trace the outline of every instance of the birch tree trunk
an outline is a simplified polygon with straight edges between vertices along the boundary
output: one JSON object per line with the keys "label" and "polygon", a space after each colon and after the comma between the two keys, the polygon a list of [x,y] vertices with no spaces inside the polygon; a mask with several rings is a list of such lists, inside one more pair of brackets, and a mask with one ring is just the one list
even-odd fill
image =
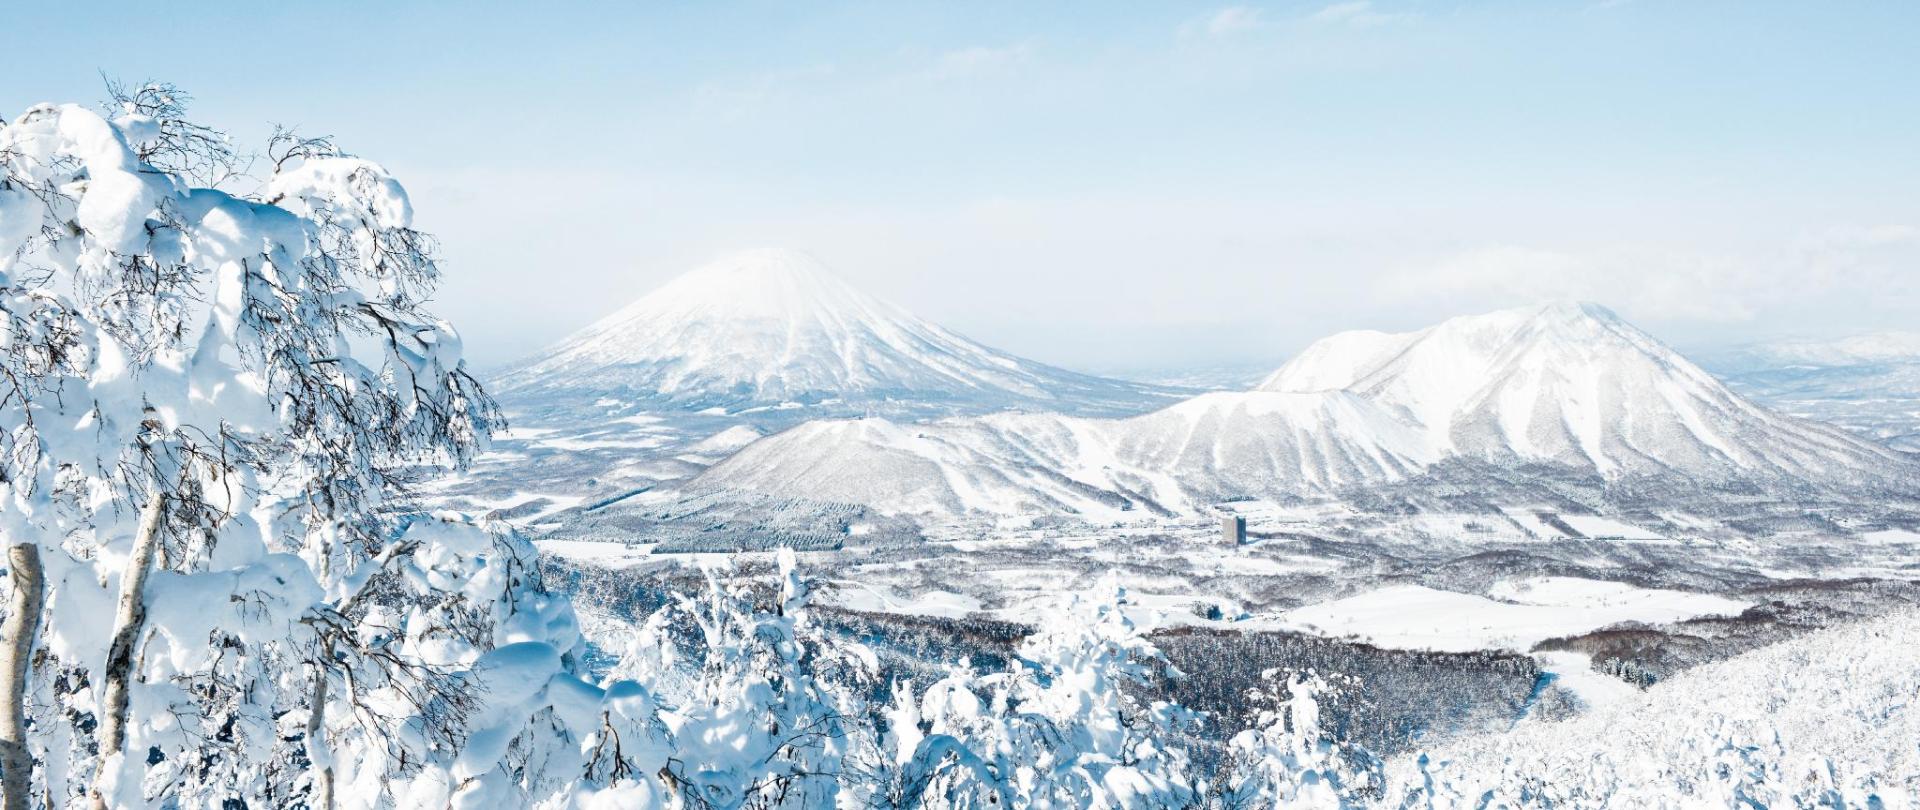
{"label": "birch tree trunk", "polygon": [[0,810],[29,810],[33,757],[27,748],[25,698],[29,679],[29,666],[44,602],[44,571],[37,544],[29,542],[11,546],[7,551],[12,595],[4,621],[0,626]]}
{"label": "birch tree trunk", "polygon": [[311,807],[315,810],[333,810],[334,772],[331,747],[325,724],[326,708],[328,697],[328,667],[332,662],[333,644],[329,642],[322,644],[321,663],[315,667],[309,716],[306,728],[308,752],[315,767]]}
{"label": "birch tree trunk", "polygon": [[109,777],[109,769],[117,766],[125,745],[130,683],[133,676],[137,642],[144,629],[146,617],[144,590],[158,547],[160,527],[165,510],[165,496],[155,487],[150,492],[121,583],[121,589],[105,671],[100,724],[98,760],[91,797],[93,810],[107,810],[111,805],[101,783]]}

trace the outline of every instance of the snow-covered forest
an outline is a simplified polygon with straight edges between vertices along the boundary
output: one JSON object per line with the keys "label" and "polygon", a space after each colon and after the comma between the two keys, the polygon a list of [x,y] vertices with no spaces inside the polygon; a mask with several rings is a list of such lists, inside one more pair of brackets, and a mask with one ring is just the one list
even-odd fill
{"label": "snow-covered forest", "polygon": [[0,772],[5,808],[1031,808],[1912,806],[1920,772],[1920,617],[1906,613],[1808,635],[1660,682],[1626,702],[1564,723],[1525,719],[1513,735],[1376,755],[1330,718],[1357,685],[1351,675],[1305,669],[1269,671],[1246,691],[1240,729],[1167,699],[1183,674],[1129,616],[1127,591],[1113,584],[1059,595],[1004,661],[925,661],[935,677],[890,669],[861,636],[818,621],[794,551],[779,550],[771,568],[715,562],[699,582],[590,645],[570,599],[517,526],[490,516],[431,510],[417,491],[466,465],[505,423],[462,359],[459,332],[428,309],[440,268],[400,180],[350,146],[283,130],[253,148],[192,120],[178,89],[117,86],[105,105],[38,105],[0,123],[0,533],[7,553],[0,665]]}

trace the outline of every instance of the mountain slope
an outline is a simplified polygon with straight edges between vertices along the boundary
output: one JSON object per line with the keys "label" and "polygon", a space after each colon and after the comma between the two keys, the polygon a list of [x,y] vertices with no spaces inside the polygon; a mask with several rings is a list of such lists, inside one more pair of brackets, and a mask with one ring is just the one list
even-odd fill
{"label": "mountain slope", "polygon": [[1268,391],[1344,390],[1387,407],[1421,429],[1447,454],[1501,462],[1545,462],[1607,475],[1679,473],[1714,478],[1787,477],[1832,482],[1881,477],[1904,466],[1897,454],[1831,427],[1776,414],[1751,403],[1655,339],[1598,305],[1560,303],[1451,319],[1428,329],[1403,334],[1345,333],[1318,342],[1261,384]]}
{"label": "mountain slope", "polygon": [[1025,360],[981,345],[848,286],[811,257],[792,252],[761,250],[731,255],[678,278],[504,374],[499,387],[509,394],[575,391],[608,392],[694,408],[799,403],[930,403],[986,410],[1011,407],[1092,412],[1135,412],[1169,400],[1165,389],[1082,375]]}
{"label": "mountain slope", "polygon": [[879,419],[810,422],[755,443],[707,471],[689,485],[695,489],[742,489],[817,500],[863,503],[894,513],[1074,514],[1111,518],[1127,512],[1191,513],[1211,503],[1236,498],[1277,498],[1328,493],[1345,486],[1401,478],[1434,460],[1424,438],[1372,403],[1343,392],[1315,394],[1226,392],[1206,394],[1153,413],[1124,419],[1094,419],[1038,414],[1008,414],[904,426]]}

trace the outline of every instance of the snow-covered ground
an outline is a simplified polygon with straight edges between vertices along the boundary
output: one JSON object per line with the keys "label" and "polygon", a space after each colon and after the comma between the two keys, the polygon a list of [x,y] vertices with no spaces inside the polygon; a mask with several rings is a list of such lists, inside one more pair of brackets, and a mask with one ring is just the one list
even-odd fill
{"label": "snow-covered ground", "polygon": [[1532,652],[1542,671],[1554,675],[1555,682],[1587,706],[1611,704],[1633,695],[1636,689],[1620,679],[1595,671],[1589,655],[1569,650],[1534,650],[1542,641],[1579,635],[1622,623],[1664,624],[1698,618],[1738,616],[1752,605],[1751,601],[1681,591],[1641,588],[1629,584],[1568,577],[1539,577],[1496,582],[1485,595],[1441,591],[1416,585],[1389,586],[1352,597],[1286,611],[1260,624],[1396,649],[1465,652],[1489,650]]}
{"label": "snow-covered ground", "polygon": [[857,611],[954,618],[961,618],[979,611],[982,604],[973,597],[948,591],[931,590],[911,596],[900,595],[885,587],[856,582],[841,582],[832,597],[826,603]]}
{"label": "snow-covered ground", "polygon": [[1349,638],[1382,647],[1447,651],[1503,649],[1525,652],[1546,639],[1575,635],[1623,622],[1666,623],[1706,616],[1738,616],[1751,603],[1712,595],[1635,587],[1627,584],[1566,577],[1542,577],[1498,582],[1485,595],[1449,592],[1415,585],[1388,586],[1348,598],[1290,610],[1275,616],[1276,626],[1332,637]]}
{"label": "snow-covered ground", "polygon": [[1826,630],[1695,669],[1562,722],[1521,724],[1509,733],[1466,739],[1391,764],[1400,798],[1415,797],[1421,807],[1785,808],[1790,807],[1912,808],[1920,801],[1920,614],[1904,613]]}
{"label": "snow-covered ground", "polygon": [[614,569],[627,568],[658,560],[651,554],[652,544],[633,545],[588,541],[577,541],[548,539],[536,542],[536,546],[542,554],[587,564]]}

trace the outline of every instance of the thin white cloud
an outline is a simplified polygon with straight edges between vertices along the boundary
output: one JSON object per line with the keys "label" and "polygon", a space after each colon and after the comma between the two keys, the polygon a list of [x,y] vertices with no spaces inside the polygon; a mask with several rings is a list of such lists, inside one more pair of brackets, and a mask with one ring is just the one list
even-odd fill
{"label": "thin white cloud", "polygon": [[1216,36],[1228,35],[1256,29],[1261,25],[1261,14],[1259,10],[1251,7],[1237,6],[1223,9],[1215,13],[1207,22],[1206,28],[1209,33]]}
{"label": "thin white cloud", "polygon": [[772,101],[806,90],[816,89],[840,76],[838,69],[831,63],[774,69],[748,75],[703,82],[693,87],[692,98],[703,111],[725,118],[741,118],[760,112]]}
{"label": "thin white cloud", "polygon": [[701,113],[723,119],[745,119],[799,97],[816,96],[849,87],[897,85],[961,80],[1012,74],[1029,62],[1034,51],[1032,43],[1024,42],[1003,46],[971,46],[936,53],[904,52],[897,70],[891,73],[846,72],[831,64],[790,66],[712,80],[697,84],[691,91],[691,100]]}
{"label": "thin white cloud", "polygon": [[1265,23],[1262,13],[1259,9],[1247,6],[1230,6],[1188,21],[1180,26],[1179,33],[1184,38],[1223,38],[1237,35],[1260,29]]}
{"label": "thin white cloud", "polygon": [[1669,254],[1630,254],[1592,255],[1514,245],[1496,245],[1462,252],[1429,265],[1392,272],[1378,281],[1381,293],[1409,300],[1446,301],[1461,311],[1553,300],[1587,300],[1615,307],[1635,317],[1714,322],[1739,322],[1756,316],[1755,302],[1741,283],[1743,275],[1735,264],[1720,258]]}
{"label": "thin white cloud", "polygon": [[1804,283],[1822,288],[1853,286],[1879,291],[1882,296],[1920,297],[1920,226],[1894,225],[1833,227],[1802,238],[1795,245],[1798,277]]}
{"label": "thin white cloud", "polygon": [[1420,16],[1414,12],[1392,12],[1379,10],[1371,0],[1350,0],[1329,5],[1310,15],[1308,19],[1320,23],[1364,28],[1407,23],[1417,20]]}
{"label": "thin white cloud", "polygon": [[1514,245],[1495,245],[1469,250],[1386,274],[1375,283],[1379,294],[1404,301],[1442,302],[1460,311],[1554,299],[1590,300],[1619,308],[1633,317],[1705,323],[1733,323],[1792,312],[1822,300],[1869,301],[1877,309],[1904,309],[1920,305],[1920,228],[1902,225],[1832,227],[1801,237],[1770,253],[1740,256],[1630,249],[1583,252]]}
{"label": "thin white cloud", "polygon": [[1033,49],[1027,42],[1003,47],[975,46],[948,51],[939,55],[931,72],[934,77],[944,79],[954,79],[985,75],[997,75],[1011,72],[1029,60]]}

